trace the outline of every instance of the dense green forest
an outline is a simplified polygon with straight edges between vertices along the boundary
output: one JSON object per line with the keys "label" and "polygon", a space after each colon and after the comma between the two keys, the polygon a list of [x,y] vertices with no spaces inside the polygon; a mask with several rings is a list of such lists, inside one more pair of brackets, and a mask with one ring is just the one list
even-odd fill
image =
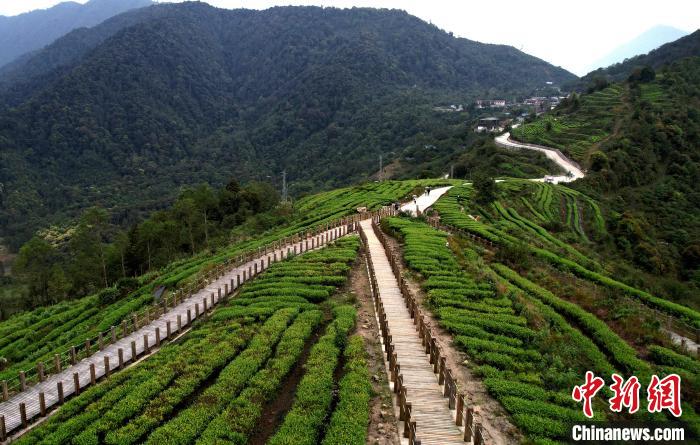
{"label": "dense green forest", "polygon": [[[242,182],[278,177],[286,168],[293,195],[360,181],[375,172],[379,153],[389,163],[407,149],[425,146],[452,119],[468,119],[466,114],[449,118],[431,109],[437,103],[466,103],[479,94],[525,94],[549,81],[561,83],[574,78],[570,73],[507,46],[483,44],[455,37],[401,11],[389,10],[279,7],[263,11],[218,9],[199,3],[161,5],[130,13],[131,18],[80,31],[82,38],[66,38],[35,56],[54,61],[41,68],[27,61],[3,87],[5,108],[0,114],[0,142],[4,148],[0,156],[0,229],[6,242],[15,249],[45,224],[65,220],[96,204],[106,208],[117,222],[135,223],[149,210],[163,208],[177,196],[180,186],[206,182],[220,188],[233,176]],[[70,45],[76,41],[88,42],[80,48]],[[147,19],[133,18],[146,13]]]}
{"label": "dense green forest", "polygon": [[213,252],[222,246],[255,233],[260,233],[276,225],[288,222],[292,209],[287,205],[280,205],[276,191],[268,184],[252,183],[243,188],[233,179],[223,189],[215,190],[206,184],[183,190],[170,208],[155,212],[147,219],[124,230],[111,224],[106,210],[96,207],[86,210],[74,225],[64,229],[52,228],[41,232],[22,246],[13,266],[15,282],[24,285],[24,289],[14,291],[24,296],[21,307],[32,307],[56,303],[63,300],[91,294],[104,289],[98,296],[102,303],[109,303],[134,290],[139,282],[134,277],[160,268],[178,259],[206,251]]}
{"label": "dense green forest", "polygon": [[656,277],[666,293],[686,298],[695,293],[700,285],[700,194],[696,183],[700,174],[700,57],[690,57],[656,71],[649,67],[633,70],[624,82],[602,87],[599,91],[572,97],[555,110],[516,130],[513,135],[524,140],[558,146],[581,162],[588,169],[586,178],[573,184],[575,189],[597,197],[616,215],[609,223],[609,252],[610,256],[621,255],[620,266],[627,261]]}

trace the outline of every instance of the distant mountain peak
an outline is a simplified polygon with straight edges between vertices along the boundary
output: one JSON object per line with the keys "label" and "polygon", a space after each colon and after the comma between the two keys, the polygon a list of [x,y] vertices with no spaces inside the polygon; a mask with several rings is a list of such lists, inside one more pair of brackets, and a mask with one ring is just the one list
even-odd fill
{"label": "distant mountain peak", "polygon": [[620,46],[596,61],[589,67],[588,71],[592,71],[599,68],[604,68],[614,64],[622,62],[626,59],[639,55],[648,53],[666,43],[674,41],[689,34],[688,32],[666,25],[657,25],[640,34],[635,38]]}
{"label": "distant mountain peak", "polygon": [[154,3],[150,0],[91,0],[85,4],[69,1],[60,3],[50,8],[36,10],[10,17],[0,16],[0,67],[5,65],[23,55],[42,48],[64,35],[77,28],[94,26],[114,16],[133,9],[149,6]]}

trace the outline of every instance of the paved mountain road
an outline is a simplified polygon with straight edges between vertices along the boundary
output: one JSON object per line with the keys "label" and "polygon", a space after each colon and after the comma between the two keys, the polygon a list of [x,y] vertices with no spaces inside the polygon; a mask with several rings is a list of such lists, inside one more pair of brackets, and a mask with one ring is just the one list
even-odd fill
{"label": "paved mountain road", "polygon": [[523,143],[515,141],[510,138],[510,133],[507,132],[495,138],[496,144],[506,148],[512,148],[532,150],[542,152],[550,159],[570,174],[559,176],[553,176],[534,180],[536,181],[543,182],[549,179],[554,183],[567,182],[571,182],[577,179],[583,178],[585,175],[580,166],[566,157],[558,150],[553,148],[531,144]]}

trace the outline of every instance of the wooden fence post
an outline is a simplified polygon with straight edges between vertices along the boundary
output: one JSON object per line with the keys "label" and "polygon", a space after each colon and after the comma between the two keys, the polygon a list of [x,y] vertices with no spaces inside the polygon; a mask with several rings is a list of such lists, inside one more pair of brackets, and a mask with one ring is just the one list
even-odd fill
{"label": "wooden fence post", "polygon": [[74,393],[76,396],[80,394],[80,389],[79,374],[77,373],[73,373],[74,391]]}
{"label": "wooden fence post", "polygon": [[45,417],[46,415],[46,408],[45,395],[44,391],[39,393],[39,397],[40,413],[41,417]]}
{"label": "wooden fence post", "polygon": [[464,441],[468,442],[472,442],[471,441],[473,434],[473,408],[467,408],[467,411],[465,424]]}
{"label": "wooden fence post", "polygon": [[474,445],[483,445],[484,441],[482,433],[482,429],[479,423],[475,423],[475,427],[474,428],[475,432]]}
{"label": "wooden fence post", "polygon": [[456,425],[458,426],[462,426],[463,420],[463,416],[464,398],[463,394],[460,393],[457,398],[456,411]]}
{"label": "wooden fence post", "polygon": [[23,428],[27,428],[28,424],[26,410],[26,406],[24,402],[23,402],[19,404],[20,415]]}
{"label": "wooden fence post", "polygon": [[59,405],[62,405],[64,402],[65,397],[64,399],[63,383],[62,381],[58,381],[57,384],[57,389],[58,401]]}

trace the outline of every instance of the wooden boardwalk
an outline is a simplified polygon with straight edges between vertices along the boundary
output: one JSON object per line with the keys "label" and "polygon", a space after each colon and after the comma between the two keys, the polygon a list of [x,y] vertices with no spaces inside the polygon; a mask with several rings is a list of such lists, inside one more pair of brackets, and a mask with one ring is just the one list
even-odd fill
{"label": "wooden boardwalk", "polygon": [[[272,261],[285,259],[288,252],[303,252],[321,247],[328,241],[347,234],[347,226],[341,225],[304,240],[286,245],[232,269],[152,322],[90,356],[56,374],[49,376],[41,383],[36,384],[0,403],[0,417],[4,416],[6,432],[7,434],[21,427],[23,423],[19,404],[24,404],[26,413],[24,417],[31,423],[31,419],[42,415],[41,393],[43,396],[43,412],[59,403],[59,385],[62,390],[64,399],[74,394],[77,388],[82,389],[89,386],[108,372],[115,372],[119,367],[121,350],[121,361],[125,364],[137,360],[146,352],[158,347],[160,342],[168,337],[168,325],[170,325],[170,337],[177,336],[189,327],[192,321],[203,314],[205,308],[210,309],[221,300],[225,298],[225,287],[231,283],[234,291],[239,277],[242,285],[244,276],[249,280],[255,275],[256,264],[258,272],[268,267]],[[178,317],[181,327],[178,333]]]}
{"label": "wooden boardwalk", "polygon": [[383,303],[401,371],[408,401],[412,402],[412,420],[416,420],[416,436],[422,445],[437,445],[464,444],[463,433],[455,423],[455,414],[449,409],[448,400],[443,397],[443,390],[430,362],[400,290],[397,279],[393,272],[384,248],[372,229],[371,220],[365,220],[360,223],[367,238],[367,249],[371,258],[378,285],[378,289],[381,301]]}

